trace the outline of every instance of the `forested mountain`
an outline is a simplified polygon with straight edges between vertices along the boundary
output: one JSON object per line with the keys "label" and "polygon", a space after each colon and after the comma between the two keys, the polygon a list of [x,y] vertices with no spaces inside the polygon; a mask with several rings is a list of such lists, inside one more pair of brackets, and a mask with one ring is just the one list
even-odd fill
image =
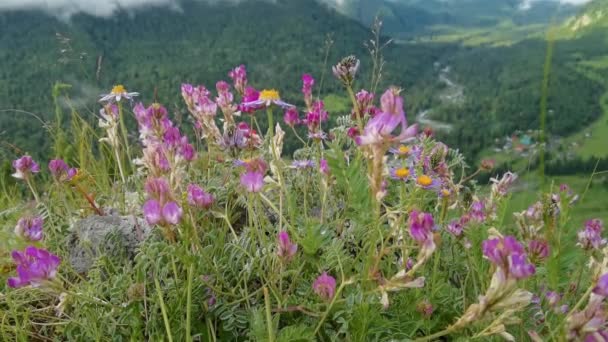
{"label": "forested mountain", "polygon": [[[280,0],[273,2],[252,0],[236,3],[209,3],[197,1],[183,1],[181,11],[153,8],[117,12],[110,18],[99,18],[83,14],[74,15],[68,23],[38,11],[0,11],[0,110],[17,109],[34,112],[49,120],[54,110],[51,94],[52,85],[58,82],[71,84],[71,104],[81,109],[94,122],[93,113],[98,110],[97,97],[117,83],[124,84],[130,90],[142,93],[141,100],[151,102],[155,88],[159,99],[175,113],[185,113],[178,88],[182,82],[202,83],[213,89],[214,80],[224,78],[231,67],[245,63],[253,86],[280,88],[283,97],[298,103],[301,73],[312,73],[319,80],[324,76],[322,94],[342,94],[340,84],[331,77],[330,65],[325,65],[325,43],[330,35],[332,42],[327,63],[335,63],[344,55],[355,54],[362,60],[361,76],[356,87],[365,88],[369,86],[370,57],[363,43],[371,38],[369,28],[324,3],[311,0]],[[434,108],[434,117],[456,125],[447,138],[453,144],[466,148],[467,153],[474,155],[495,137],[511,133],[513,129],[537,127],[546,41],[537,39],[501,47],[482,46],[466,47],[453,43],[400,43],[390,45],[384,52],[387,63],[382,86],[396,84],[404,88],[410,118],[429,108]],[[571,64],[578,58],[589,58],[607,53],[605,46],[594,44],[596,36],[588,35],[583,39],[559,42],[556,49],[549,91],[549,103],[555,114],[548,122],[548,128],[559,135],[578,130],[599,115],[599,97],[604,88],[576,71]],[[47,144],[46,134],[32,117],[15,111],[1,111],[0,116],[0,154],[12,155],[13,149],[8,143],[31,153],[42,152]],[[451,77],[463,87],[463,100],[445,104],[440,95],[445,87],[437,65],[452,67]]]}
{"label": "forested mountain", "polygon": [[552,20],[561,20],[575,14],[579,6],[552,1],[540,1],[528,2],[520,0],[403,0],[399,1],[381,0],[347,0],[339,2],[345,13],[367,25],[371,24],[377,14],[382,15],[387,33],[401,37],[414,37],[423,33],[430,33],[445,30],[445,26],[464,28],[494,27],[505,21],[512,22],[517,25],[544,24],[548,23]]}

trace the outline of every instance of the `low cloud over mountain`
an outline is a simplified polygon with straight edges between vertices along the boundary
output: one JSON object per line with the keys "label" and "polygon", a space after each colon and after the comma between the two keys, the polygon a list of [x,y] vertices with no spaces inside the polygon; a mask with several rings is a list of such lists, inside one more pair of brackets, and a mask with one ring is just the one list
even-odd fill
{"label": "low cloud over mountain", "polygon": [[[111,16],[117,9],[124,9],[128,10],[145,6],[161,6],[179,10],[179,6],[180,0],[109,0],[105,1],[91,0],[0,0],[0,10],[19,10],[36,9],[45,11],[53,15],[64,18],[68,18],[75,13],[81,12],[96,16],[105,17]],[[329,3],[338,8],[347,4],[349,0],[319,0]],[[583,4],[591,0],[551,0],[572,4]],[[208,1],[213,3],[246,1],[248,0],[199,0],[202,1]],[[545,1],[543,0],[522,0],[522,7],[529,7],[534,1]],[[404,0],[389,0],[393,2],[398,2]]]}

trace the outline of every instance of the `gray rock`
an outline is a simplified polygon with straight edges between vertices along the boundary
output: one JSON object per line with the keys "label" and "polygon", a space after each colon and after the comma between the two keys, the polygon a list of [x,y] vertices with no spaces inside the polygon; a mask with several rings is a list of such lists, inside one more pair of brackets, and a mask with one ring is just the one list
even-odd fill
{"label": "gray rock", "polygon": [[152,229],[145,220],[131,216],[120,216],[114,214],[105,216],[91,216],[76,222],[72,227],[68,242],[70,254],[69,258],[72,266],[78,273],[86,273],[91,267],[96,259],[100,256],[105,254],[111,257],[120,256],[124,256],[126,260],[130,260],[135,256],[137,247],[151,234]]}

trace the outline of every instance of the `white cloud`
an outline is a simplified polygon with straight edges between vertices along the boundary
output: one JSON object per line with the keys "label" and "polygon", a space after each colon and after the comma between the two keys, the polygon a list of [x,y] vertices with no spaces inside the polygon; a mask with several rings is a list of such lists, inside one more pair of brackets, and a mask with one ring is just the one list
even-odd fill
{"label": "white cloud", "polygon": [[177,0],[83,0],[0,0],[0,10],[16,10],[39,9],[61,17],[66,18],[76,13],[81,12],[96,16],[107,17],[111,15],[118,9],[131,9],[144,6],[164,6],[175,9],[179,8]]}
{"label": "white cloud", "polygon": [[[128,10],[145,6],[161,6],[177,10],[179,10],[179,4],[180,0],[0,0],[0,11],[5,10],[15,10],[38,9],[43,10],[53,15],[66,19],[76,13],[81,12],[97,16],[106,17],[111,16],[117,9],[124,9]],[[347,4],[350,0],[320,0],[328,3],[340,9]],[[573,4],[583,4],[591,0],[552,0]],[[522,0],[522,8],[528,8],[532,2],[542,0]],[[215,3],[222,2],[230,2],[232,3],[244,0],[202,0]],[[393,1],[401,1],[399,0],[390,0]]]}

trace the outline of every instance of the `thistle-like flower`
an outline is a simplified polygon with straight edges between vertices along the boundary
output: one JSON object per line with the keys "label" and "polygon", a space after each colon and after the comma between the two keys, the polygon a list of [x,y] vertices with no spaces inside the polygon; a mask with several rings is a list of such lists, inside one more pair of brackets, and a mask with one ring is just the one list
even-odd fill
{"label": "thistle-like flower", "polygon": [[335,278],[331,276],[324,272],[314,281],[313,285],[313,289],[316,294],[326,301],[330,300],[334,297],[336,288],[336,282]]}
{"label": "thistle-like flower", "polygon": [[332,67],[333,75],[338,79],[346,86],[351,87],[354,80],[360,65],[360,62],[355,56],[351,55],[344,58],[336,65]]}
{"label": "thistle-like flower", "polygon": [[26,240],[31,241],[40,241],[43,237],[43,221],[42,217],[37,216],[35,217],[23,217],[19,219],[15,228],[14,231],[16,235]]}
{"label": "thistle-like flower", "polygon": [[240,178],[240,182],[243,187],[246,190],[251,193],[257,193],[261,191],[264,185],[264,176],[262,172],[256,171],[246,171],[245,173],[241,174]]}
{"label": "thistle-like flower", "polygon": [[33,246],[29,246],[23,251],[12,251],[12,257],[17,267],[17,277],[13,277],[8,279],[7,283],[9,287],[16,288],[30,285],[34,287],[42,286],[45,282],[53,279],[56,275],[58,267],[61,261],[59,257],[43,249],[39,249]]}

